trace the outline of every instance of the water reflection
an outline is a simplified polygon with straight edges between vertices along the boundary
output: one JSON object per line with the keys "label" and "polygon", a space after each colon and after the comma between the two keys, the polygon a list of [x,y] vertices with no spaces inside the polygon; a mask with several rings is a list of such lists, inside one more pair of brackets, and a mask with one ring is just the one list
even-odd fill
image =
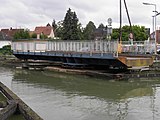
{"label": "water reflection", "polygon": [[18,71],[18,72],[14,74],[14,81],[16,81],[19,83],[25,83],[29,85],[31,85],[42,88],[54,89],[55,90],[63,91],[70,96],[71,94],[73,95],[75,94],[96,97],[109,100],[118,100],[132,97],[145,96],[150,96],[153,94],[152,87],[152,83],[147,82],[142,82],[138,80],[133,82],[134,81],[128,82],[124,81],[118,82],[113,81],[109,81],[105,79],[92,78],[92,77],[76,75],[71,75],[63,73],[44,72],[42,71],[37,72],[33,71]]}
{"label": "water reflection", "polygon": [[[156,120],[160,119],[160,106],[159,102],[160,94],[159,84],[160,79],[151,80],[149,79],[144,79],[124,81],[109,81],[105,79],[94,78],[86,76],[74,75],[67,74],[63,73],[50,72],[38,71],[33,71],[17,70],[10,72],[10,76],[13,73],[11,84],[12,90],[19,96],[41,116],[46,120],[53,120],[53,118],[56,120],[118,120]],[[4,74],[9,74],[7,73],[0,70],[0,72]],[[3,82],[7,82],[4,79]]]}

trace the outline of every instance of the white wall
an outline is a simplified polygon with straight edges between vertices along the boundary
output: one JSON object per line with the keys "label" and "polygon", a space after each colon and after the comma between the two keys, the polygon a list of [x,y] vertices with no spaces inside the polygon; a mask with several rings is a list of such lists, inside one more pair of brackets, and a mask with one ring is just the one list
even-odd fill
{"label": "white wall", "polygon": [[54,38],[55,37],[53,29],[52,28],[50,35],[48,37],[50,38]]}

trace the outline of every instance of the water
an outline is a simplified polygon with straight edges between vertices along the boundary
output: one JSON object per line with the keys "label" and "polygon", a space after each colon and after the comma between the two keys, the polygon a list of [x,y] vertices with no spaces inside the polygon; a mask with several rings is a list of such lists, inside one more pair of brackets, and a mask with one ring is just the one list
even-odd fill
{"label": "water", "polygon": [[6,85],[24,101],[28,105],[41,116],[44,120],[160,120],[160,79],[140,79],[124,81],[110,81],[105,78],[94,78],[86,76],[78,75],[74,75],[62,73],[52,72],[36,71],[22,70],[18,70],[0,67],[0,81]]}

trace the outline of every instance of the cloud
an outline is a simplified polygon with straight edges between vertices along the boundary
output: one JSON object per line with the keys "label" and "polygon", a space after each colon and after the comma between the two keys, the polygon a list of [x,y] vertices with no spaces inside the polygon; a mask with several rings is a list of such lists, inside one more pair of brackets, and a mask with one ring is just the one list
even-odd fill
{"label": "cloud", "polygon": [[3,2],[3,6],[1,3],[0,8],[0,15],[1,13],[0,20],[0,27],[8,27],[15,26],[13,27],[25,26],[32,27],[37,24],[38,25],[42,25],[47,24],[47,23],[52,21],[52,19],[59,19],[59,20],[65,15],[62,15],[66,12],[61,8],[65,8],[64,7],[63,3],[61,6],[55,1],[47,0],[46,1],[34,0],[34,2],[30,0],[26,1],[17,0],[13,1],[9,0]]}
{"label": "cloud", "polygon": [[[66,13],[69,7],[70,9],[71,7],[72,11],[75,11],[79,19],[79,21],[84,27],[89,21],[93,21],[97,26],[101,23],[106,24],[104,25],[108,24],[107,21],[108,17],[113,19],[113,27],[118,27],[119,25],[119,0],[109,0],[111,1],[105,0],[52,0],[1,0],[0,9],[0,26],[1,28],[8,27],[22,27],[33,28],[38,25],[42,26],[47,24],[49,22],[50,24],[54,18],[57,22],[64,19]],[[126,1],[127,3],[130,16],[133,25],[134,24],[145,25],[149,27],[153,26],[152,25],[152,17],[154,14],[152,11],[154,10],[154,6],[149,6],[141,4],[145,1],[141,0],[134,1],[129,0],[131,1]],[[122,2],[123,10],[123,24],[128,24],[127,16],[125,10],[124,5]],[[144,2],[149,2],[156,3],[157,7],[158,12],[159,10],[158,6],[160,5],[160,4],[158,0],[148,0]],[[160,24],[160,21],[158,16],[157,19],[157,25]]]}

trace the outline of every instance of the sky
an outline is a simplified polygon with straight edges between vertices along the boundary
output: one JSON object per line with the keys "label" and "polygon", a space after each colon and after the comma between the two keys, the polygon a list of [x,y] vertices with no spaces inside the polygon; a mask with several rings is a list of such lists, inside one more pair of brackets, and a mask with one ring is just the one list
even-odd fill
{"label": "sky", "polygon": [[[121,0],[0,0],[0,29],[13,27],[11,28],[27,28],[32,30],[37,26],[44,26],[48,23],[52,24],[53,18],[54,20],[55,18],[56,22],[63,20],[68,9],[71,8],[71,10],[76,12],[78,18],[83,27],[85,27],[88,22],[91,21],[98,27],[99,24],[102,23],[105,25],[108,25],[108,21],[107,23],[108,18],[112,18],[112,26],[113,28],[117,27],[118,29],[119,25],[119,1]],[[156,10],[160,12],[160,4],[159,0],[126,0],[132,24],[134,25],[138,25],[147,27],[151,28],[151,32],[152,31],[153,21],[153,17],[152,17],[155,13],[153,12],[155,8],[153,5],[145,5],[141,4],[144,2],[157,4],[156,5],[157,9]],[[129,25],[126,12],[125,11],[123,0],[122,0],[123,12],[123,25]],[[159,25],[160,27],[160,15],[156,17],[157,19],[157,29]]]}

